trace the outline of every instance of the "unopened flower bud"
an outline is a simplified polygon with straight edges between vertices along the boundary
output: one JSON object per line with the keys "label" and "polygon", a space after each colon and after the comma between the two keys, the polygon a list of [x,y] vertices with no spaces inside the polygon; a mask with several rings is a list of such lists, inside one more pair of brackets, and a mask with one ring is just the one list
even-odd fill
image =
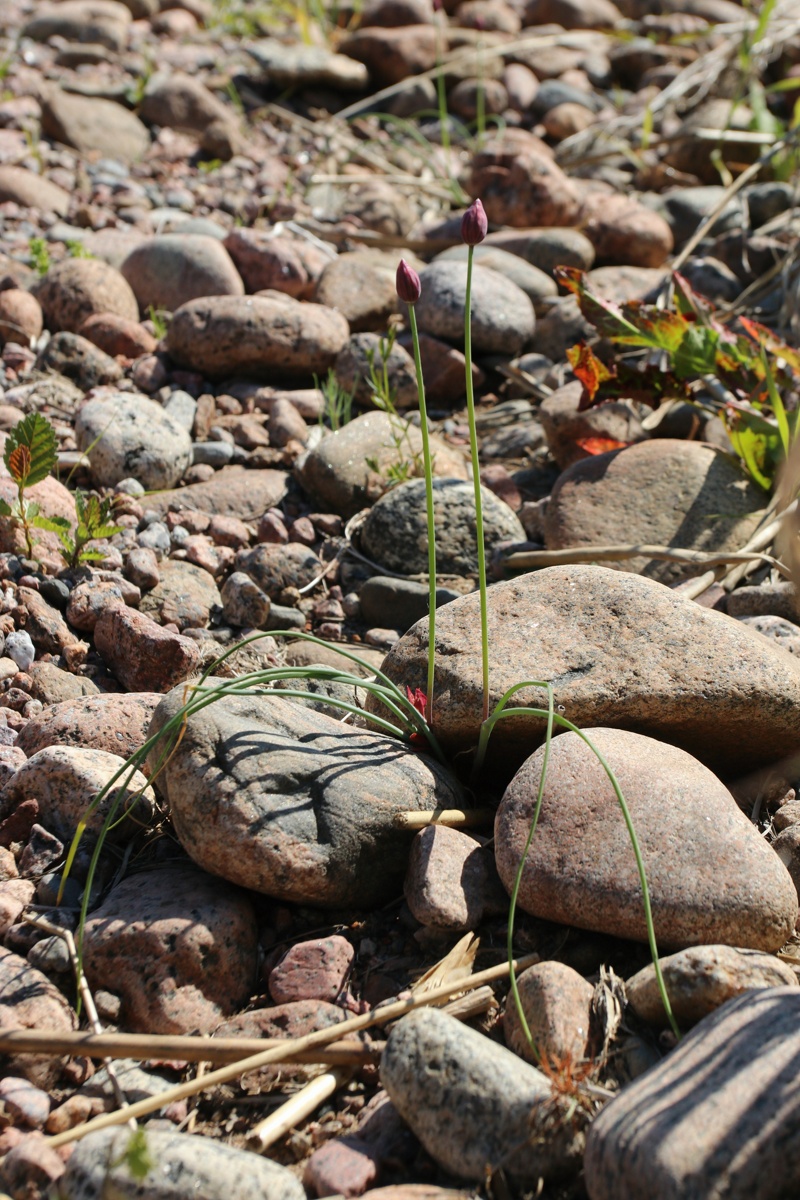
{"label": "unopened flower bud", "polygon": [[404,259],[401,259],[397,269],[396,278],[396,289],[399,299],[408,304],[414,304],[420,299],[421,291],[421,284],[419,276],[407,263]]}
{"label": "unopened flower bud", "polygon": [[463,215],[461,227],[461,234],[463,242],[470,246],[477,245],[483,241],[488,231],[488,220],[480,199],[476,199]]}

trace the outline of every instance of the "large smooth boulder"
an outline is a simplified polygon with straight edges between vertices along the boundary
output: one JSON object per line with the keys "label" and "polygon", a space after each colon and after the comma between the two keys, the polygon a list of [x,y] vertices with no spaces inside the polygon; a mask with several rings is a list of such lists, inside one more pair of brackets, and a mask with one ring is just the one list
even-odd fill
{"label": "large smooth boulder", "polygon": [[[394,827],[393,818],[400,811],[453,807],[461,803],[458,785],[441,767],[389,737],[341,725],[339,721],[277,696],[226,696],[189,717],[180,742],[158,778],[158,786],[169,805],[177,835],[188,854],[205,869],[248,888],[280,899],[319,906],[351,905],[366,907],[400,892],[411,841]],[[150,735],[161,729],[186,700],[181,686],[168,695],[155,712]]]}
{"label": "large smooth boulder", "polygon": [[[494,586],[489,590],[490,704],[494,706],[509,687],[526,680],[551,681],[558,711],[580,727],[602,725],[633,730],[680,746],[727,778],[785,757],[800,748],[800,666],[794,658],[726,615],[705,609],[653,580],[599,566],[565,566],[543,569]],[[475,748],[481,721],[482,679],[478,596],[475,592],[437,610],[436,696],[433,729],[448,754]],[[545,719],[522,714],[499,721],[489,743],[489,760],[505,781],[544,739]],[[404,635],[386,658],[383,669],[397,683],[425,690],[427,678],[427,620],[422,620]],[[513,696],[509,707],[546,706],[546,690],[529,686]]]}
{"label": "large smooth boulder", "polygon": [[159,404],[145,396],[127,392],[112,394],[87,401],[79,411],[76,423],[76,437],[79,448],[88,452],[93,479],[102,486],[113,487],[123,479],[133,475],[148,491],[174,487],[191,463],[191,438],[186,429]]}

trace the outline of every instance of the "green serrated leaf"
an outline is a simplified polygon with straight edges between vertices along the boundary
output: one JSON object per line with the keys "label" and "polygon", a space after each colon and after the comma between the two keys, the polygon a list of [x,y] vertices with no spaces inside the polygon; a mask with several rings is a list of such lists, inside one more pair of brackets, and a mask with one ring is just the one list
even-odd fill
{"label": "green serrated leaf", "polygon": [[716,331],[700,325],[690,325],[673,356],[672,365],[676,375],[682,379],[691,379],[715,372],[719,335]]}
{"label": "green serrated leaf", "polygon": [[3,499],[0,499],[0,516],[13,517],[17,515],[11,505]]}
{"label": "green serrated leaf", "polygon": [[[49,421],[38,413],[29,413],[10,432],[7,437],[4,455],[4,462],[15,481],[25,487],[30,487],[46,478],[57,463],[57,443],[55,431]],[[14,452],[21,447],[25,447],[30,454],[29,464],[23,474],[12,470]]]}
{"label": "green serrated leaf", "polygon": [[78,556],[78,562],[104,561],[106,556],[102,551],[87,549],[82,549]]}
{"label": "green serrated leaf", "polygon": [[35,527],[57,533],[68,532],[72,529],[70,523],[67,519],[59,517],[51,517],[37,512],[31,522]]}
{"label": "green serrated leaf", "polygon": [[101,525],[91,530],[90,539],[101,539],[113,537],[115,535],[122,532],[124,527],[112,525]]}

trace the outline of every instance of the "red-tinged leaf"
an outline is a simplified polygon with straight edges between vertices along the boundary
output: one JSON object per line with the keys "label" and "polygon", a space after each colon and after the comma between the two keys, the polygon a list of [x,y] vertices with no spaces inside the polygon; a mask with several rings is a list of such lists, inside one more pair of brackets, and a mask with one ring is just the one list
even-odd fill
{"label": "red-tinged leaf", "polygon": [[13,480],[17,483],[24,482],[30,472],[31,460],[31,456],[29,448],[25,445],[18,445],[9,453],[7,466]]}
{"label": "red-tinged leaf", "polygon": [[425,718],[427,707],[427,697],[422,689],[417,688],[412,692],[410,687],[406,684],[406,695],[408,700],[417,711]]}
{"label": "red-tinged leaf", "polygon": [[780,339],[767,327],[746,317],[740,317],[740,324],[759,347],[778,357],[783,359],[795,374],[800,375],[800,351],[789,346]]}
{"label": "red-tinged leaf", "polygon": [[672,276],[674,287],[675,304],[678,312],[683,316],[704,317],[710,317],[714,311],[714,306],[694,289],[684,275],[677,271],[673,271]]}
{"label": "red-tinged leaf", "polygon": [[632,443],[610,438],[598,437],[576,439],[576,444],[588,454],[592,456],[603,454],[608,452],[625,448],[632,444]]}
{"label": "red-tinged leaf", "polygon": [[672,353],[678,348],[689,330],[695,327],[685,317],[665,309],[659,309],[652,305],[645,305],[639,302],[634,301],[622,304],[621,309],[624,316],[638,329],[641,340],[638,344],[643,344]]}
{"label": "red-tinged leaf", "polygon": [[609,370],[605,363],[601,361],[585,343],[581,343],[567,350],[567,358],[578,380],[583,384],[584,390],[579,407],[579,411],[589,408],[594,400],[601,384],[613,378],[615,373]]}
{"label": "red-tinged leaf", "polygon": [[582,313],[602,336],[615,340],[629,341],[638,337],[638,329],[625,319],[618,305],[595,295],[588,288],[586,282],[586,274],[578,269],[569,267],[556,267],[553,272],[557,282],[576,295]]}

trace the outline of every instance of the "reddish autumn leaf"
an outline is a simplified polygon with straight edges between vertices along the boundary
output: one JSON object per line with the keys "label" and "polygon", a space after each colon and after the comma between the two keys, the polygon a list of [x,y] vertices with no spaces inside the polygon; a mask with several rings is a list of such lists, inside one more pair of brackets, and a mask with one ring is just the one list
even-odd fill
{"label": "reddish autumn leaf", "polygon": [[18,483],[23,480],[25,480],[30,472],[31,460],[31,456],[29,448],[25,445],[18,445],[10,454],[8,460],[8,469],[14,481]]}
{"label": "reddish autumn leaf", "polygon": [[584,392],[579,406],[580,410],[590,407],[596,396],[601,383],[605,382],[613,378],[614,374],[593,352],[585,343],[581,343],[567,350],[567,358],[578,380],[583,384]]}
{"label": "reddish autumn leaf", "polygon": [[754,340],[759,347],[778,357],[783,359],[794,373],[800,374],[800,352],[789,346],[775,335],[773,331],[761,324],[746,317],[740,317],[739,322],[749,336]]}
{"label": "reddish autumn leaf", "polygon": [[576,444],[588,454],[593,456],[628,447],[632,443],[618,440],[613,438],[606,438],[597,436],[580,439],[576,439]]}
{"label": "reddish autumn leaf", "polygon": [[412,692],[410,687],[406,684],[406,695],[408,700],[417,711],[425,718],[427,707],[427,697],[421,688],[417,688]]}

